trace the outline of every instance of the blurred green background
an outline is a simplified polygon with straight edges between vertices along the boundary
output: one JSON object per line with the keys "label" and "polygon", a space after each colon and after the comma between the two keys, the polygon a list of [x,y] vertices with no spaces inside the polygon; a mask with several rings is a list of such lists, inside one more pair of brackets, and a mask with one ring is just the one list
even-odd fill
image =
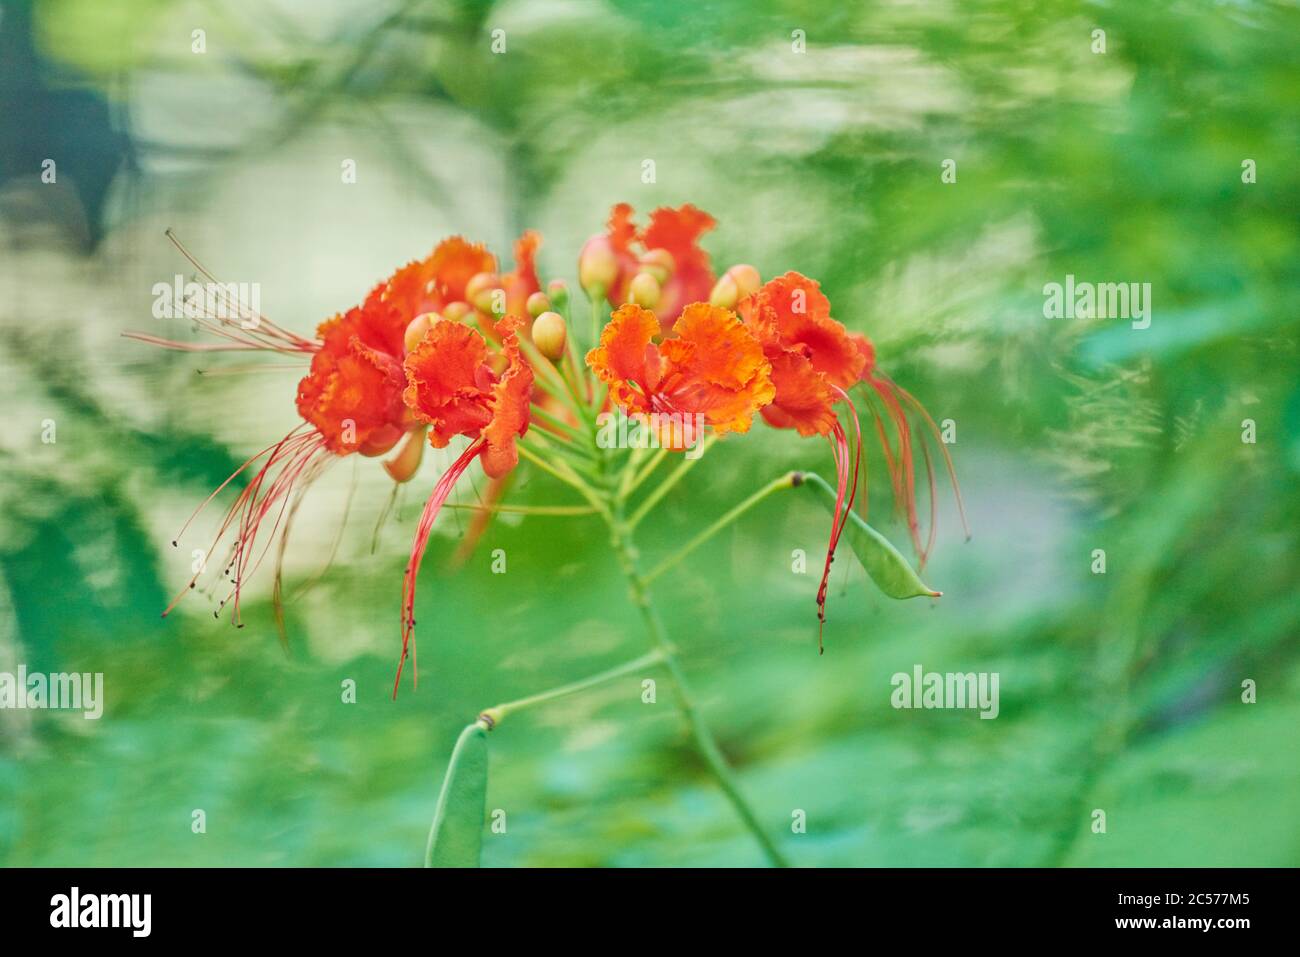
{"label": "blurred green background", "polygon": [[[264,312],[304,333],[442,237],[459,231],[504,253],[525,226],[543,231],[542,274],[574,280],[576,249],[621,199],[640,210],[692,201],[720,220],[705,242],[719,268],[737,261],[819,277],[839,319],[875,338],[882,367],[958,428],[955,454],[975,535],[964,544],[948,497],[928,578],[944,599],[893,603],[870,588],[846,552],[834,574],[824,657],[816,655],[815,574],[791,574],[791,551],[824,549],[826,514],[811,498],[776,496],[655,584],[655,591],[707,717],[770,833],[803,865],[1292,865],[1300,863],[1300,381],[1296,339],[1300,304],[1300,14],[1293,3],[867,2],[212,0],[3,0],[0,52],[0,670],[104,672],[108,707],[98,723],[64,712],[0,711],[0,861],[8,865],[411,865],[419,862],[443,767],[459,729],[482,708],[582,676],[643,653],[647,645],[596,518],[501,518],[463,569],[448,567],[468,512],[444,513],[422,574],[420,686],[392,702],[401,572],[420,503],[448,458],[432,456],[371,548],[390,485],[372,460],[341,462],[307,499],[288,552],[291,591],[315,578],[337,538],[339,551],[318,585],[288,606],[289,654],[275,640],[269,562],[248,593],[243,631],[213,619],[211,595],[192,594],[166,622],[158,614],[189,574],[190,551],[168,546],[187,513],[247,457],[292,427],[295,370],[199,376],[246,360],[156,351],[118,337],[122,330],[190,334],[150,315],[153,283],[191,272],[161,235],[168,225],[223,279],[260,282]],[[632,679],[513,718],[492,735],[489,808],[508,812],[508,832],[485,836],[487,865],[757,865],[762,858],[695,756],[663,682],[653,707]],[[645,527],[641,547],[651,562],[765,481],[790,468],[830,469],[826,445],[761,428],[715,448]],[[890,708],[891,674],[924,669],[1000,673],[1001,716]],[[1152,283],[1153,322],[1043,319],[1043,284],[1077,279]],[[568,504],[572,495],[526,466],[510,494],[517,503]],[[873,521],[904,546],[878,453],[871,460]],[[40,183],[44,157],[58,158],[58,184]],[[204,547],[216,511],[182,545]],[[790,834],[791,810],[807,812],[807,834]],[[508,573],[491,574],[493,548],[506,549]],[[940,182],[943,160],[957,160],[957,183]],[[191,833],[192,810],[206,811],[207,833]],[[358,702],[342,704],[340,682],[352,678]],[[1243,680],[1257,682],[1258,703],[1241,702]],[[356,160],[357,183],[341,183],[343,160]]]}

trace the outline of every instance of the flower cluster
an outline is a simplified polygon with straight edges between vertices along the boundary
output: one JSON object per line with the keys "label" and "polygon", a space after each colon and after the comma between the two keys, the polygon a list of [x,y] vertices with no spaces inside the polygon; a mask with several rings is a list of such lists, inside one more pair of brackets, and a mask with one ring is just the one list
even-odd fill
{"label": "flower cluster", "polygon": [[[245,462],[207,501],[243,475],[243,486],[221,521],[210,553],[227,539],[229,592],[215,612],[230,601],[238,624],[241,589],[281,533],[277,565],[300,497],[330,462],[352,454],[378,458],[395,483],[409,482],[417,473],[425,442],[438,450],[463,441],[455,460],[435,484],[420,517],[403,580],[398,681],[414,643],[416,581],[431,530],[459,480],[476,461],[498,494],[523,457],[582,492],[595,511],[612,514],[582,475],[595,461],[604,475],[610,450],[598,449],[593,436],[600,413],[616,410],[662,423],[652,437],[663,455],[695,448],[706,439],[749,432],[757,416],[773,428],[827,438],[836,474],[836,504],[817,598],[818,618],[823,625],[831,562],[854,507],[865,508],[862,434],[853,393],[870,406],[898,506],[905,516],[921,565],[933,543],[934,470],[929,445],[910,427],[913,414],[935,435],[935,423],[913,396],[879,371],[872,341],[838,322],[817,281],[790,271],[764,282],[756,267],[736,264],[717,276],[699,240],[716,222],[694,206],[656,209],[639,228],[629,205],[612,209],[606,231],[589,239],[578,257],[578,280],[593,305],[593,326],[584,363],[574,343],[568,289],[557,279],[543,291],[534,263],[541,239],[529,231],[516,243],[514,271],[501,273],[495,256],[482,246],[454,236],[376,285],[360,304],[322,323],[310,340],[256,316],[251,323],[213,316],[197,320],[221,342],[196,344],[137,334],[135,338],[175,349],[267,350],[310,357],[296,392],[301,425]],[[921,541],[914,448],[923,449],[932,511],[929,538]],[[633,452],[625,466],[625,493],[649,473]],[[280,571],[277,567],[275,595],[278,619]]]}

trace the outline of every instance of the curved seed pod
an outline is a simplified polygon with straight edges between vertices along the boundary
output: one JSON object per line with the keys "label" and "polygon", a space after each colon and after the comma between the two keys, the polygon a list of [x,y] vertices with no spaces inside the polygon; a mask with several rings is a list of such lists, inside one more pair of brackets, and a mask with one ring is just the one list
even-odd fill
{"label": "curved seed pod", "polygon": [[480,867],[483,825],[485,820],[488,766],[487,725],[480,719],[469,725],[462,731],[453,750],[438,800],[430,832],[425,858],[425,867]]}
{"label": "curved seed pod", "polygon": [[[919,597],[938,597],[942,594],[924,583],[906,560],[886,538],[860,518],[855,512],[849,511],[844,531],[844,537],[874,583],[888,597],[899,599]],[[836,504],[836,491],[819,476],[813,473],[803,473],[799,484],[817,491],[820,500],[833,512]]]}

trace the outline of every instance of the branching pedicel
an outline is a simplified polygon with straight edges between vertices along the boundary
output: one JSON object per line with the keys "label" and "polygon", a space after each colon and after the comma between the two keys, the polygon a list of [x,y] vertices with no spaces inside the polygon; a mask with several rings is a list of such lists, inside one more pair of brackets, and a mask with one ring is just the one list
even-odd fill
{"label": "branching pedicel", "polygon": [[[937,596],[890,543],[866,523],[862,433],[851,391],[870,409],[889,470],[896,505],[905,515],[921,568],[933,544],[935,473],[928,441],[939,438],[933,420],[915,398],[878,370],[871,341],[835,320],[817,282],[791,271],[763,283],[755,267],[737,264],[717,278],[698,238],[714,226],[714,218],[690,205],[654,210],[644,228],[636,227],[630,206],[613,209],[606,232],[589,239],[578,258],[579,281],[591,304],[590,350],[580,359],[566,286],[555,280],[544,293],[533,262],[540,238],[530,231],[516,243],[514,272],[502,275],[491,252],[456,236],[376,286],[360,305],[320,325],[315,339],[304,339],[238,307],[199,320],[220,342],[190,343],[128,333],[152,344],[187,350],[262,350],[311,358],[296,395],[303,425],[246,462],[206,503],[244,472],[259,466],[226,513],[213,547],[228,538],[229,598],[237,625],[241,589],[280,532],[274,599],[278,623],[283,549],[298,502],[311,481],[338,456],[393,454],[382,464],[396,483],[415,477],[425,442],[442,449],[461,436],[467,444],[430,493],[418,523],[403,583],[396,696],[407,656],[415,654],[417,572],[429,537],[458,480],[477,463],[492,484],[462,552],[481,536],[493,511],[600,516],[652,645],[648,655],[568,685],[484,710],[458,740],[437,805],[426,858],[429,864],[478,864],[486,794],[486,734],[512,713],[645,669],[664,668],[696,748],[771,864],[787,863],[744,797],[698,709],[650,595],[653,581],[777,490],[807,487],[824,497],[832,522],[816,600],[820,648],[831,563],[845,536],[873,581],[890,597]],[[766,484],[647,572],[641,569],[634,536],[638,526],[719,437],[748,432],[757,413],[771,426],[828,439],[835,473],[834,486],[814,473],[790,473]],[[522,460],[577,492],[584,505],[536,507],[501,505],[502,481]],[[918,416],[932,517],[923,543],[917,509],[912,415]],[[632,415],[645,440],[628,449],[597,441],[603,415]],[[940,441],[936,443],[952,478],[952,462]]]}

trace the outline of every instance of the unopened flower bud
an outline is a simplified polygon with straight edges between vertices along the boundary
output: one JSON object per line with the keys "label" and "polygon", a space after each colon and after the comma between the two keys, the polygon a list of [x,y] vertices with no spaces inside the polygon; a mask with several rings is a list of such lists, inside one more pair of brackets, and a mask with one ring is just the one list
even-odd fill
{"label": "unopened flower bud", "polygon": [[535,318],[551,308],[551,304],[548,296],[544,293],[539,291],[531,294],[526,301],[526,307],[527,311],[531,317]]}
{"label": "unopened flower bud", "polygon": [[761,275],[756,268],[748,264],[737,264],[727,269],[727,275],[730,275],[737,286],[739,299],[743,299],[758,291],[762,285]]}
{"label": "unopened flower bud", "polygon": [[619,264],[614,250],[607,236],[598,234],[589,239],[582,249],[579,260],[579,280],[582,287],[589,293],[601,294],[608,291],[618,276]]}
{"label": "unopened flower bud", "polygon": [[755,292],[761,287],[761,278],[755,267],[745,264],[730,267],[717,282],[710,294],[710,304],[730,309],[735,307],[738,302]]}
{"label": "unopened flower bud", "polygon": [[442,315],[446,318],[455,321],[459,321],[463,320],[473,311],[473,307],[467,302],[461,301],[456,301],[445,306],[442,311]]}
{"label": "unopened flower bud", "polygon": [[628,293],[629,301],[645,308],[652,309],[658,305],[661,294],[661,286],[654,276],[647,272],[641,272],[636,275],[630,283]]}
{"label": "unopened flower bud", "polygon": [[406,352],[412,352],[424,338],[434,322],[441,318],[437,313],[424,313],[411,320],[404,333],[404,343]]}
{"label": "unopened flower bud", "polygon": [[424,449],[427,444],[426,440],[427,426],[420,425],[406,433],[394,456],[384,461],[382,465],[396,483],[405,483],[413,477],[418,469],[422,459]]}
{"label": "unopened flower bud", "polygon": [[567,333],[565,321],[559,313],[552,311],[545,311],[535,318],[532,328],[532,338],[536,347],[544,356],[553,361],[559,361],[565,352]]}
{"label": "unopened flower bud", "polygon": [[727,272],[718,279],[710,293],[709,304],[729,309],[734,307],[739,299],[739,292],[737,283]]}
{"label": "unopened flower bud", "polygon": [[552,306],[557,310],[563,310],[568,302],[568,292],[567,285],[562,279],[555,279],[548,283],[547,290]]}
{"label": "unopened flower bud", "polygon": [[469,303],[482,312],[489,313],[493,312],[493,295],[500,286],[500,278],[494,273],[483,272],[474,275],[467,284],[465,294]]}
{"label": "unopened flower bud", "polygon": [[648,273],[654,277],[660,285],[665,284],[675,270],[675,260],[671,253],[663,248],[656,248],[647,251],[640,261],[640,270]]}

